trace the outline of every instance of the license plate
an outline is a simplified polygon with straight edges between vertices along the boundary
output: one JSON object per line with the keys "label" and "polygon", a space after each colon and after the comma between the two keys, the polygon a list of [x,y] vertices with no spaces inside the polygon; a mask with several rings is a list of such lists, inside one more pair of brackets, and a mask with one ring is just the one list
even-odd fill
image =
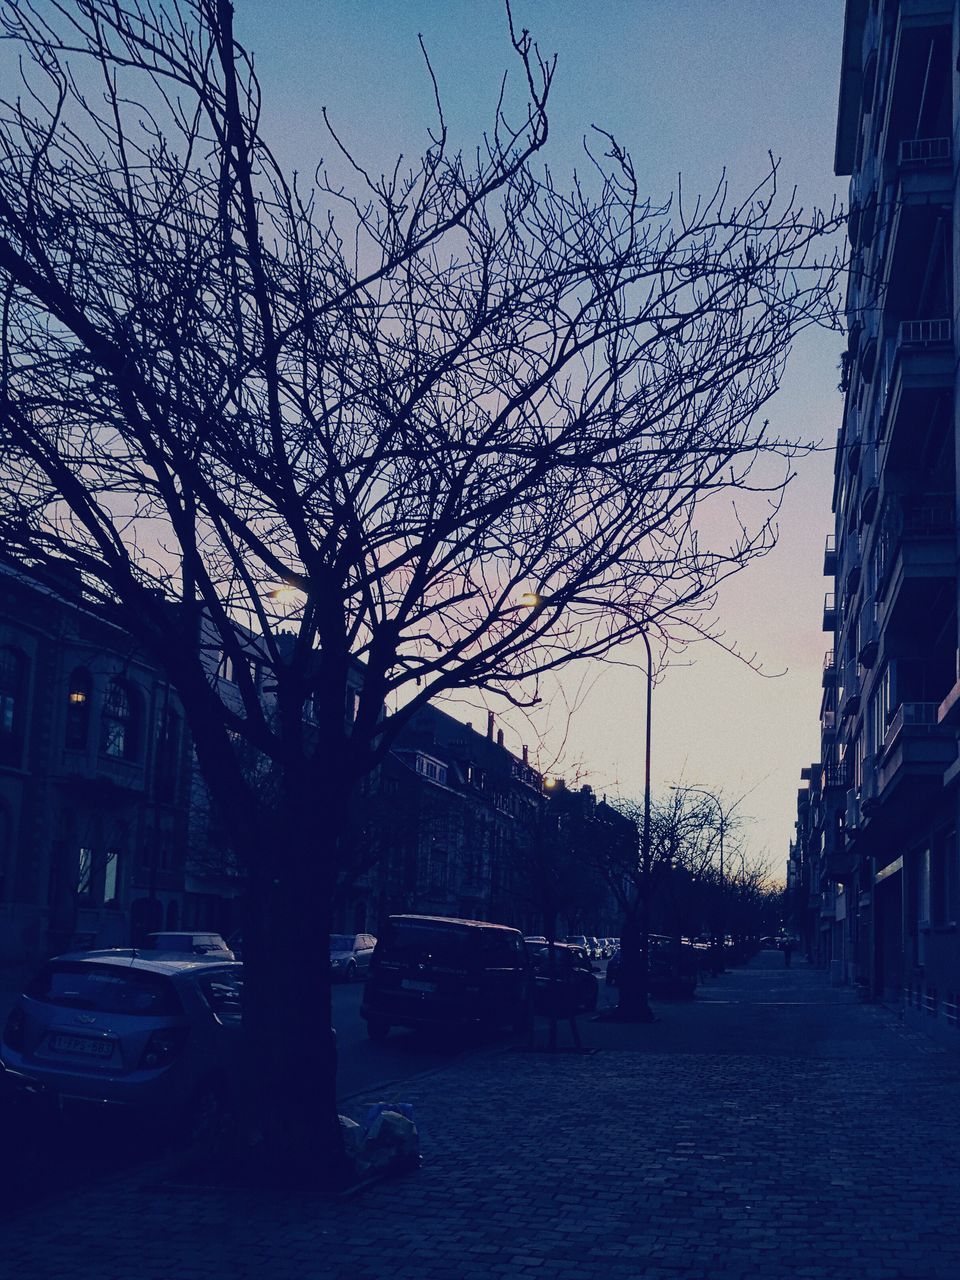
{"label": "license plate", "polygon": [[113,1055],[113,1042],[108,1040],[96,1039],[90,1037],[74,1036],[59,1034],[53,1036],[51,1040],[51,1048],[58,1052],[86,1055],[105,1059]]}
{"label": "license plate", "polygon": [[437,984],[421,980],[411,979],[401,979],[401,987],[408,990],[423,992],[434,992]]}

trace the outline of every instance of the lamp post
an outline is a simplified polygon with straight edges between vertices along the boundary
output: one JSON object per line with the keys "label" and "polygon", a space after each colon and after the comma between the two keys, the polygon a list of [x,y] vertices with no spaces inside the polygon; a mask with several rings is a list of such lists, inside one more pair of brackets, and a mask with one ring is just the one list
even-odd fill
{"label": "lamp post", "polygon": [[651,758],[653,667],[652,651],[646,628],[639,631],[644,642],[647,657],[645,727],[644,797],[641,842],[641,873],[642,899],[641,934],[641,988],[635,1010],[623,1010],[623,1014],[633,1014],[638,1021],[651,1022],[655,1019],[648,1002],[651,868],[650,863]]}
{"label": "lamp post", "polygon": [[[641,960],[637,988],[631,991],[628,978],[625,1001],[623,979],[624,967],[621,965],[620,996],[615,1015],[618,1020],[646,1023],[656,1021],[648,1001],[651,867],[651,763],[653,664],[652,650],[646,626],[638,625],[637,630],[644,643],[647,658],[646,683],[644,773],[644,792],[640,850],[640,940]],[[521,600],[522,605],[536,611],[550,603],[552,598],[536,593],[525,593]],[[595,602],[604,607],[618,610],[618,605]]]}
{"label": "lamp post", "polygon": [[715,963],[719,972],[723,972],[723,946],[726,933],[723,929],[724,913],[725,874],[724,869],[724,841],[726,818],[722,805],[716,794],[704,788],[693,786],[671,787],[671,789],[683,792],[691,792],[708,798],[716,804],[719,817],[719,865],[720,909],[718,919],[720,930],[715,936],[715,945],[717,949]]}

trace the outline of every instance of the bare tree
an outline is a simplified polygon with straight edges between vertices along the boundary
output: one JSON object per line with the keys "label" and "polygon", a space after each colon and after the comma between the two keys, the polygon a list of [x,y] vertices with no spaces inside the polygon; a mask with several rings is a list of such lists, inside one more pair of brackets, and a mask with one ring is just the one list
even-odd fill
{"label": "bare tree", "polygon": [[[621,1021],[648,1022],[654,1019],[648,1002],[650,969],[650,937],[656,910],[678,917],[677,893],[681,878],[695,884],[710,860],[712,813],[701,800],[675,788],[663,799],[650,801],[649,846],[644,845],[645,803],[627,800],[616,807],[634,828],[635,838],[595,850],[596,863],[605,876],[621,910],[621,954],[618,1006],[606,1016]],[[677,937],[679,959],[679,930]]]}
{"label": "bare tree", "polygon": [[[520,702],[537,699],[536,677],[582,655],[601,655],[644,629],[668,644],[705,631],[717,584],[773,545],[777,507],[799,447],[759,420],[798,330],[833,320],[840,264],[829,255],[840,215],[806,211],[778,191],[776,166],[740,201],[721,183],[711,196],[659,206],[641,194],[631,158],[607,133],[593,132],[584,172],[567,190],[533,161],[545,144],[552,68],[526,34],[509,27],[522,93],[506,87],[472,158],[453,149],[441,109],[421,160],[376,177],[330,129],[354,185],[284,173],[262,130],[261,84],[235,36],[229,0],[21,0],[2,9],[2,33],[17,45],[25,85],[0,106],[0,388],[2,556],[47,583],[63,559],[80,569],[84,598],[163,665],[181,699],[206,782],[248,870],[249,901],[244,940],[250,1116],[267,1168],[315,1173],[319,1145],[340,1174],[333,1040],[315,1033],[331,1007],[322,956],[350,798],[417,707],[440,692],[478,686]],[[240,708],[224,703],[200,651],[200,620],[237,671]],[[272,761],[279,799],[265,812],[237,760],[241,742]],[[349,673],[361,661],[365,677],[355,716],[343,715]],[[255,670],[275,689],[275,715],[265,715]],[[534,611],[517,607],[518,592],[537,591],[550,603]]]}

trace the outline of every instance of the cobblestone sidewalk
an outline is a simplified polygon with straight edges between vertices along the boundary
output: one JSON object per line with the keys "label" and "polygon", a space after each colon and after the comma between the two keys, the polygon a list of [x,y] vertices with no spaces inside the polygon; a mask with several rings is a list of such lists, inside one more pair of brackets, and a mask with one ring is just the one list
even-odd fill
{"label": "cobblestone sidewalk", "polygon": [[[801,968],[785,972],[761,966],[721,977],[688,1006],[664,1006],[655,1028],[584,1027],[594,1051],[583,1056],[506,1050],[471,1057],[403,1085],[397,1095],[415,1106],[423,1137],[423,1170],[336,1204],[307,1194],[263,1194],[145,1186],[135,1180],[89,1191],[0,1227],[0,1254],[9,1275],[25,1280],[246,1280],[478,1280],[504,1276],[560,1280],[769,1280],[828,1277],[832,1280],[956,1280],[960,1275],[960,1235],[957,1230],[960,1171],[960,1065],[957,1054],[903,1033],[893,1015],[827,989],[823,976]],[[739,1043],[717,1051],[717,1028],[725,1018],[739,1028]]]}

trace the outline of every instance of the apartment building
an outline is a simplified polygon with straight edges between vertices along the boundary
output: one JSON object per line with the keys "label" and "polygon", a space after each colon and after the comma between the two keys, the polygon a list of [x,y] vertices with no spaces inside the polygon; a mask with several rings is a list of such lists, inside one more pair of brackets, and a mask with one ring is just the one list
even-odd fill
{"label": "apartment building", "polygon": [[0,964],[35,959],[72,944],[125,945],[149,928],[180,925],[190,786],[190,749],[180,705],[162,673],[137,650],[125,635],[88,610],[66,603],[55,593],[6,570],[0,572]]}
{"label": "apartment building", "polygon": [[960,967],[957,846],[959,697],[958,664],[957,400],[958,110],[956,93],[960,7],[956,0],[847,0],[835,160],[836,173],[850,176],[848,342],[842,365],[843,413],[837,440],[833,500],[835,531],[825,547],[824,568],[831,588],[824,599],[823,626],[830,646],[824,661],[821,712],[822,748],[817,786],[808,785],[816,835],[807,848],[808,903],[818,915],[818,955],[840,980],[859,982],[873,997],[902,1002],[908,1017],[956,1033]]}

